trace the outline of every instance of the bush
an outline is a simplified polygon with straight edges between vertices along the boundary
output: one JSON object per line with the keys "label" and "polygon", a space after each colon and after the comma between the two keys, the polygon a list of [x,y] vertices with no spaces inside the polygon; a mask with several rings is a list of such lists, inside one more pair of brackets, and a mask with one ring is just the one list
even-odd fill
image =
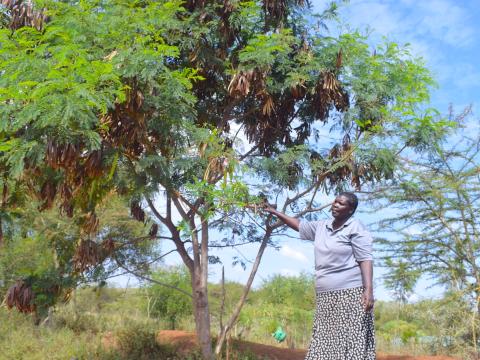
{"label": "bush", "polygon": [[132,323],[131,325],[118,329],[114,332],[115,344],[115,348],[110,351],[110,355],[115,359],[136,359],[140,360],[161,359],[176,359],[176,352],[175,348],[167,345],[160,345],[156,340],[156,331],[144,324],[136,323]]}

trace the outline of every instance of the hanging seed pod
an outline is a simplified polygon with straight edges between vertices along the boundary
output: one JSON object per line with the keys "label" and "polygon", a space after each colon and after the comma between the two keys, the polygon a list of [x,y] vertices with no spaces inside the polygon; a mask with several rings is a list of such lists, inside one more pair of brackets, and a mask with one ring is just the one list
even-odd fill
{"label": "hanging seed pod", "polygon": [[132,217],[136,219],[137,221],[144,222],[145,220],[145,213],[141,207],[138,202],[134,201],[131,204],[130,208]]}
{"label": "hanging seed pod", "polygon": [[351,140],[349,134],[347,134],[343,137],[342,146],[342,151],[345,152],[349,151],[351,148]]}
{"label": "hanging seed pod", "polygon": [[82,239],[76,249],[73,258],[73,267],[75,271],[79,272],[83,272],[95,266],[99,263],[99,252],[98,245],[94,241],[90,240],[86,240]]}
{"label": "hanging seed pod", "polygon": [[41,190],[40,191],[39,197],[43,202],[43,204],[39,207],[40,211],[51,208],[53,205],[57,190],[57,188],[56,184],[51,181],[47,180],[42,186]]}
{"label": "hanging seed pod", "polygon": [[72,218],[74,214],[74,208],[73,201],[65,201],[60,205],[60,209],[61,213],[65,215],[70,218]]}
{"label": "hanging seed pod", "polygon": [[91,213],[87,214],[86,218],[82,226],[83,231],[87,234],[92,234],[96,233],[97,230],[99,225],[99,220],[95,213],[93,212],[89,212]]}
{"label": "hanging seed pod", "polygon": [[250,90],[250,82],[252,76],[250,72],[245,72],[241,71],[234,75],[228,87],[228,90],[231,96],[245,96],[249,94]]}
{"label": "hanging seed pod", "polygon": [[142,92],[135,87],[132,88],[127,90],[126,93],[126,100],[124,104],[125,104],[126,109],[137,111],[140,109],[143,104],[144,100],[144,96]]}
{"label": "hanging seed pod", "polygon": [[338,71],[342,65],[342,50],[341,48],[337,54],[336,64],[336,68]]}
{"label": "hanging seed pod", "polygon": [[33,293],[31,286],[26,284],[24,280],[19,280],[7,290],[5,302],[9,309],[16,307],[19,312],[26,313],[30,313],[35,311],[35,305],[33,302],[34,298]]}
{"label": "hanging seed pod", "polygon": [[79,155],[79,147],[73,144],[68,143],[64,146],[60,155],[59,163],[62,167],[67,169],[70,168],[74,167],[77,162]]}
{"label": "hanging seed pod", "polygon": [[33,5],[31,1],[19,0],[2,0],[0,3],[7,9],[9,10],[10,19],[10,23],[9,25],[10,29],[15,30],[20,28],[24,26],[29,26],[33,27],[39,31],[41,31],[44,23],[48,20],[45,14],[45,10],[39,11],[33,10]]}
{"label": "hanging seed pod", "polygon": [[273,19],[277,21],[282,20],[284,16],[286,11],[286,7],[285,0],[264,0],[264,10],[268,17]]}
{"label": "hanging seed pod", "polygon": [[149,231],[149,234],[150,238],[154,239],[157,235],[158,231],[158,223],[157,225],[156,223],[152,225]]}
{"label": "hanging seed pod", "polygon": [[114,251],[115,247],[115,241],[111,238],[107,238],[109,239],[104,240],[101,245],[102,249],[108,254],[110,254]]}
{"label": "hanging seed pod", "polygon": [[101,150],[95,150],[90,153],[85,161],[83,165],[85,171],[88,176],[93,177],[98,177],[102,175],[103,171],[102,163],[102,159],[103,151]]}
{"label": "hanging seed pod", "polygon": [[57,143],[52,140],[48,140],[47,147],[45,156],[45,160],[47,164],[54,169],[61,168],[68,169],[72,167],[76,164],[79,154],[79,147],[75,145],[71,144],[67,144],[63,145]]}
{"label": "hanging seed pod", "polygon": [[263,105],[262,110],[263,115],[270,116],[271,114],[274,110],[274,105],[273,98],[267,93],[265,93],[264,97],[264,101]]}
{"label": "hanging seed pod", "polygon": [[295,85],[290,88],[293,98],[296,100],[302,99],[305,96],[306,92],[306,88],[304,84],[302,83],[298,83],[300,84]]}

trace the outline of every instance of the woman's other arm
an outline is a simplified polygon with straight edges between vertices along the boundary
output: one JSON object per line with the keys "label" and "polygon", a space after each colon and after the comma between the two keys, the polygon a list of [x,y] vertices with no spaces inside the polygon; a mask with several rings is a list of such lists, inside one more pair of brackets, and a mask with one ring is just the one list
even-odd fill
{"label": "woman's other arm", "polygon": [[374,304],[373,285],[373,261],[369,260],[359,261],[361,272],[363,285],[364,287],[363,299],[363,303],[365,311],[369,311],[373,308]]}

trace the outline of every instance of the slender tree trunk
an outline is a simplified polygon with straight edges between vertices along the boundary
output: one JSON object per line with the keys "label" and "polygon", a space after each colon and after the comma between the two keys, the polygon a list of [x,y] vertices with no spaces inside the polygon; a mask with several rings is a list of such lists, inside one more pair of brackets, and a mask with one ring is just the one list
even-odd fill
{"label": "slender tree trunk", "polygon": [[[197,338],[201,349],[202,355],[205,360],[214,360],[211,341],[210,322],[210,317],[208,297],[208,224],[206,220],[202,218],[201,239],[201,243],[199,243],[198,235],[194,229],[192,235],[192,241],[194,256],[194,263],[192,276],[193,304]],[[191,219],[191,228],[195,229],[195,225],[193,219]]]}
{"label": "slender tree trunk", "polygon": [[197,338],[201,348],[203,359],[208,360],[213,359],[213,355],[211,343],[210,322],[210,318],[207,287],[202,285],[201,279],[204,274],[195,273],[193,280],[193,304]]}
{"label": "slender tree trunk", "polygon": [[268,227],[264,236],[255,260],[249,277],[243,291],[242,295],[235,308],[227,323],[221,329],[215,349],[215,355],[220,355],[223,345],[228,334],[231,329],[235,324],[249,292],[257,271],[266,246],[271,235],[272,229]]}

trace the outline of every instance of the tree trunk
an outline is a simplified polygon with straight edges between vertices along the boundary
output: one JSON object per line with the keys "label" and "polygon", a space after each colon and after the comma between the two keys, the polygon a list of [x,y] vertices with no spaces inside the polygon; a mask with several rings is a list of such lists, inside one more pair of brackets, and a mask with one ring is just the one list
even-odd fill
{"label": "tree trunk", "polygon": [[210,323],[210,317],[208,299],[208,294],[206,286],[203,286],[200,280],[203,274],[195,273],[193,281],[193,304],[197,338],[201,349],[202,355],[205,360],[209,360],[213,359],[213,355],[211,342]]}
{"label": "tree trunk", "polygon": [[262,242],[257,253],[257,255],[252,267],[249,277],[245,286],[244,287],[242,295],[237,304],[234,310],[226,324],[222,326],[217,342],[215,349],[215,355],[219,356],[221,353],[223,345],[231,328],[235,325],[242,308],[245,302],[258,269],[262,257],[271,235],[272,229],[269,227],[267,227],[267,231],[264,235]]}
{"label": "tree trunk", "polygon": [[[208,297],[208,222],[202,218],[201,231],[201,242],[199,245],[197,234],[194,232],[192,236],[192,242],[194,254],[194,270],[192,275],[193,303],[197,338],[201,348],[203,358],[206,360],[214,360],[211,341],[210,317]],[[192,219],[190,228],[195,229],[194,222]]]}

